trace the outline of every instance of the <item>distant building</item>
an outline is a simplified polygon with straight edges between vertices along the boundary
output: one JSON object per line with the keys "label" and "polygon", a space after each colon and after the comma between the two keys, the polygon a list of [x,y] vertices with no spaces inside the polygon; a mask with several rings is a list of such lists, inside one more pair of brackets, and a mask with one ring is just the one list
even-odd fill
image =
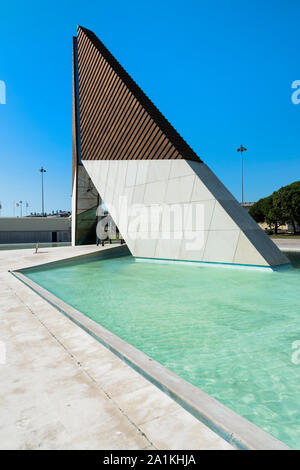
{"label": "distant building", "polygon": [[255,203],[256,202],[254,202],[245,202],[241,204],[247,211],[248,213],[250,209]]}
{"label": "distant building", "polygon": [[32,217],[12,218],[0,217],[0,244],[27,243],[31,243],[42,242],[46,243],[57,242],[70,242],[71,238],[71,219],[66,217]]}
{"label": "distant building", "polygon": [[[291,222],[289,222],[286,224],[286,228],[287,232],[293,232],[293,226]],[[299,223],[298,225],[296,221],[295,223],[297,233],[298,232],[300,232],[300,228]]]}
{"label": "distant building", "polygon": [[[61,210],[54,212],[53,210],[52,213],[45,214],[47,218],[48,217],[69,217],[71,216],[71,212],[70,211],[66,211]],[[41,213],[31,212],[29,216],[27,217],[43,217],[43,215]]]}

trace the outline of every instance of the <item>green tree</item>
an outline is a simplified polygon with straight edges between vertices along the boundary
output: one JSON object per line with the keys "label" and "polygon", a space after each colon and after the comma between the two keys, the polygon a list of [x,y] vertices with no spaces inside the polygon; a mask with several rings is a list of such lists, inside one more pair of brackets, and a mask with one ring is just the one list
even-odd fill
{"label": "green tree", "polygon": [[281,188],[268,197],[261,199],[250,208],[249,212],[256,222],[266,222],[272,229],[274,226],[275,233],[277,234],[279,226],[289,222],[292,224],[294,234],[296,234],[297,224],[300,225],[300,181],[296,181],[296,182]]}
{"label": "green tree", "polygon": [[250,208],[249,213],[254,219],[257,222],[266,222],[270,228],[274,228],[275,234],[279,233],[278,232],[278,227],[284,223],[283,216],[282,212],[280,207],[275,206],[274,200],[275,193],[265,198],[261,199]]}
{"label": "green tree", "polygon": [[249,213],[257,223],[260,223],[265,221],[265,211],[264,202],[266,198],[262,198],[264,199],[261,199],[251,206],[249,210]]}
{"label": "green tree", "polygon": [[274,206],[276,210],[280,211],[285,222],[291,222],[293,229],[293,233],[296,234],[296,224],[300,224],[300,180],[287,186],[280,188],[274,195]]}

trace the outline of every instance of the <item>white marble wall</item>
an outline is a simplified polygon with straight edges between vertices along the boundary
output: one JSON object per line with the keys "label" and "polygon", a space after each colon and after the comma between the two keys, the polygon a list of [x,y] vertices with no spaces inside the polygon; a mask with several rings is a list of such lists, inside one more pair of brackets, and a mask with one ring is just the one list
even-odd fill
{"label": "white marble wall", "polygon": [[124,161],[101,160],[82,162],[134,256],[166,259],[266,266],[274,266],[288,263],[287,259],[270,240],[218,179],[204,163],[181,160],[134,160]]}

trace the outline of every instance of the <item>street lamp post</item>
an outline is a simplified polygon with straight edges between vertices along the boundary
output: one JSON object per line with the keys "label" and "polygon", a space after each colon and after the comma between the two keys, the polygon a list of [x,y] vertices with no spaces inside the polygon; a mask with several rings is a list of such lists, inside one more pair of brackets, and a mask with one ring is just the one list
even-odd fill
{"label": "street lamp post", "polygon": [[41,172],[42,182],[42,216],[44,216],[45,215],[44,210],[44,182],[43,178],[44,174],[46,171],[42,166],[41,169],[39,171]]}
{"label": "street lamp post", "polygon": [[247,150],[242,144],[237,150],[239,152],[241,152],[241,200],[242,206],[244,203],[244,196],[243,179],[243,152]]}

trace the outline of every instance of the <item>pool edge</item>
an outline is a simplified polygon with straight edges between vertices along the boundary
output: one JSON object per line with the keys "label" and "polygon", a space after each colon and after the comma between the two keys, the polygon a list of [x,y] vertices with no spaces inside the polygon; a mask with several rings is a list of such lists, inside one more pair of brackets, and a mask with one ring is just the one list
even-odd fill
{"label": "pool edge", "polygon": [[19,268],[9,272],[18,272],[23,273],[30,271],[42,269],[47,269],[52,267],[57,267],[64,266],[69,263],[73,264],[75,260],[76,261],[84,260],[103,259],[112,258],[116,257],[130,255],[131,257],[131,252],[126,244],[117,244],[114,246],[110,246],[101,251],[96,249],[90,253],[85,253],[78,255],[73,255],[57,260],[52,260],[44,263],[31,265],[24,268]]}
{"label": "pool edge", "polygon": [[279,265],[269,266],[258,265],[240,264],[236,263],[214,262],[201,261],[189,260],[181,260],[162,258],[140,257],[135,257],[135,261],[140,262],[167,263],[165,264],[181,264],[192,265],[202,267],[206,267],[229,268],[233,269],[254,270],[258,270],[262,272],[274,272],[282,270],[287,270],[292,269],[292,265],[289,263]]}
{"label": "pool edge", "polygon": [[288,446],[241,416],[198,388],[183,379],[139,350],[89,318],[30,279],[23,275],[22,270],[10,271],[14,277],[18,279],[92,336],[147,379],[222,438],[238,449],[257,450],[291,450]]}

